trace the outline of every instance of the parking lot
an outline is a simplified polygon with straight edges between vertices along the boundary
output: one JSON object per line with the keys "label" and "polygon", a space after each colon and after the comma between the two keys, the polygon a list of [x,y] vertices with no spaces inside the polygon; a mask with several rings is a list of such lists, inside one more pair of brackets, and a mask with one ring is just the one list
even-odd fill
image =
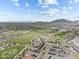
{"label": "parking lot", "polygon": [[71,48],[68,46],[63,46],[56,44],[51,43],[47,43],[46,49],[44,50],[40,53],[39,58],[35,58],[38,59],[75,59],[73,55],[72,54]]}

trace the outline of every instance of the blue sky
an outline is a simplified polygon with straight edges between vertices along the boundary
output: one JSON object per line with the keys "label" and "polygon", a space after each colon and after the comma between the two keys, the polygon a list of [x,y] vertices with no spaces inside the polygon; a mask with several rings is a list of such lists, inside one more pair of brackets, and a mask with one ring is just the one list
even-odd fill
{"label": "blue sky", "polygon": [[35,21],[51,21],[57,19],[63,18],[71,20],[79,20],[79,0],[0,0],[0,21],[12,21],[10,22],[15,21],[15,22],[18,21],[29,21],[27,22],[32,21],[30,22]]}

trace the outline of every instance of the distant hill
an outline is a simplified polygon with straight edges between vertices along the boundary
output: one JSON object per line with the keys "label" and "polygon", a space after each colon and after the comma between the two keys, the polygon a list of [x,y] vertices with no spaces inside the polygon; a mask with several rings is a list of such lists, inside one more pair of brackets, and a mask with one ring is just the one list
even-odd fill
{"label": "distant hill", "polygon": [[[42,22],[42,21],[41,22],[14,22],[12,23],[13,22],[5,23],[4,21],[3,23],[0,23],[0,25],[1,27],[5,26],[5,27],[8,26],[8,27],[14,27],[14,26],[22,28],[22,27],[29,28],[29,27],[38,27],[39,28],[40,27],[40,28],[47,28],[47,27],[59,27],[60,29],[61,27],[67,27],[70,28],[71,26],[74,26],[74,25],[79,24],[79,23],[76,23],[75,21],[71,21],[66,19],[58,19],[50,22]],[[70,27],[69,27],[70,26]]]}
{"label": "distant hill", "polygon": [[75,22],[75,23],[79,25],[79,20],[77,20],[73,22]]}
{"label": "distant hill", "polygon": [[65,19],[57,19],[59,20],[55,20],[50,23],[68,23],[73,22]]}

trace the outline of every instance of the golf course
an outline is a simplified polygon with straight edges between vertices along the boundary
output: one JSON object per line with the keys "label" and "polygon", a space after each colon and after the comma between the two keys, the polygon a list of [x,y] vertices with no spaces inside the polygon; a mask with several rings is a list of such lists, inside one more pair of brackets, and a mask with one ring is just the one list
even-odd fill
{"label": "golf course", "polygon": [[[43,29],[39,30],[35,29],[31,29],[33,30],[30,30],[24,34],[20,36],[13,38],[11,38],[8,40],[0,43],[1,46],[2,44],[2,47],[0,49],[0,59],[13,59],[13,57],[17,55],[22,49],[23,51],[23,49],[27,44],[31,42],[31,40],[38,36],[39,36],[40,33],[51,31],[48,29]],[[12,33],[11,30],[9,34]],[[17,32],[18,32],[18,31],[17,30]]]}

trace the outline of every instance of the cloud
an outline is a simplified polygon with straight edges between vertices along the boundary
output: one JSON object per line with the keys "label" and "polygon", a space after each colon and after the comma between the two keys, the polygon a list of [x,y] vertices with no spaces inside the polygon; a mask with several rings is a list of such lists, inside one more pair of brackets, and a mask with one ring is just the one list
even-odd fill
{"label": "cloud", "polygon": [[26,5],[24,6],[29,7],[29,4],[27,3],[24,4]]}
{"label": "cloud", "polygon": [[0,21],[11,21],[13,18],[14,20],[13,15],[13,14],[9,12],[3,12],[1,13],[0,14]]}
{"label": "cloud", "polygon": [[67,8],[65,7],[61,8],[64,10]]}
{"label": "cloud", "polygon": [[18,2],[20,0],[9,0],[12,2]]}
{"label": "cloud", "polygon": [[74,3],[79,3],[79,0],[74,0]]}
{"label": "cloud", "polygon": [[58,6],[58,1],[56,0],[38,0],[39,4],[57,4]]}
{"label": "cloud", "polygon": [[41,5],[42,8],[48,8],[48,5]]}
{"label": "cloud", "polygon": [[49,4],[58,4],[57,0],[47,0],[46,3]]}
{"label": "cloud", "polygon": [[11,13],[7,11],[8,12],[0,12],[0,16],[3,15],[8,15],[6,16],[11,15]]}
{"label": "cloud", "polygon": [[74,21],[75,20],[79,20],[79,15],[78,17],[74,17],[74,16],[67,19]]}
{"label": "cloud", "polygon": [[69,0],[69,3],[72,3],[70,4],[75,3],[79,3],[79,0]]}
{"label": "cloud", "polygon": [[[13,22],[13,21],[17,22],[18,21],[22,21],[27,19],[28,15],[25,14],[21,15],[21,16],[13,13],[7,12],[2,12],[4,13],[0,13],[0,21],[6,22],[9,21]],[[27,16],[27,17],[26,18],[26,16]]]}
{"label": "cloud", "polygon": [[35,13],[38,11],[34,10],[32,11]]}
{"label": "cloud", "polygon": [[73,3],[73,1],[71,0],[69,0],[69,3]]}
{"label": "cloud", "polygon": [[58,16],[60,11],[58,10],[60,9],[50,9],[46,11],[41,11],[40,14],[48,16]]}
{"label": "cloud", "polygon": [[18,4],[19,0],[10,0],[16,7],[20,7],[20,5],[19,2]]}
{"label": "cloud", "polygon": [[32,11],[29,9],[26,11],[29,13]]}
{"label": "cloud", "polygon": [[[64,9],[63,10],[57,9],[50,9],[47,11],[41,11],[40,14],[47,16],[49,16],[58,17],[62,15],[66,15],[68,12],[68,10]],[[71,8],[70,6],[69,8]]]}
{"label": "cloud", "polygon": [[69,5],[69,9],[72,9],[71,5],[70,7]]}
{"label": "cloud", "polygon": [[19,3],[15,3],[13,4],[17,7],[20,7]]}
{"label": "cloud", "polygon": [[62,12],[61,10],[62,14],[67,14],[69,12],[66,10],[62,10]]}

